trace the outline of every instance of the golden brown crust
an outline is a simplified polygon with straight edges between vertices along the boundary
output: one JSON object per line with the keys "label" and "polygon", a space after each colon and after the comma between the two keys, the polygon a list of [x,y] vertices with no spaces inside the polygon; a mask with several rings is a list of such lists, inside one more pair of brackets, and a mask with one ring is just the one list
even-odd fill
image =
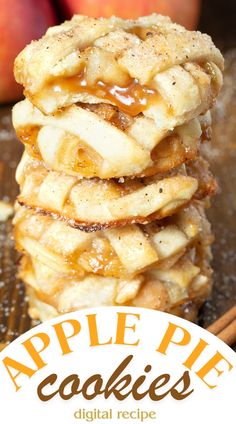
{"label": "golden brown crust", "polygon": [[193,205],[170,218],[144,226],[128,225],[110,230],[99,231],[94,234],[89,234],[72,228],[63,222],[41,215],[22,207],[18,207],[14,220],[14,234],[17,249],[21,252],[27,254],[59,272],[64,271],[80,276],[87,272],[94,273],[100,275],[122,278],[139,274],[154,264],[158,266],[171,261],[185,252],[186,248],[194,243],[201,237],[205,224],[205,219],[201,205]]}
{"label": "golden brown crust", "polygon": [[[199,159],[200,163],[194,164],[194,177],[189,177],[184,168],[177,169],[171,174],[157,176],[144,179],[125,180],[121,182],[113,180],[107,181],[78,179],[53,172],[48,172],[40,162],[33,161],[24,155],[17,172],[17,177],[21,187],[21,192],[17,199],[19,203],[40,213],[65,221],[69,225],[84,231],[96,231],[107,228],[112,228],[136,223],[143,224],[172,215],[185,206],[194,198],[200,199],[212,194],[215,188],[215,182],[212,176],[206,168],[205,161]],[[190,172],[191,166],[190,164],[187,171]],[[199,176],[195,170],[199,172]]]}
{"label": "golden brown crust", "polygon": [[[170,312],[179,315],[184,313],[187,314],[187,307],[194,306],[196,310],[202,303],[208,297],[211,285],[211,271],[208,264],[207,270],[205,264],[209,263],[206,255],[204,264],[196,266],[194,260],[191,258],[192,254],[190,251],[188,255],[183,256],[168,268],[153,269],[133,279],[128,279],[124,280],[108,277],[94,276],[88,275],[80,279],[74,276],[69,277],[64,274],[59,274],[37,261],[26,256],[22,259],[20,271],[20,276],[29,287],[33,289],[36,296],[40,301],[49,305],[55,309],[57,314],[59,314],[87,307],[109,305],[120,305],[144,307]],[[44,283],[46,276],[47,284]]]}
{"label": "golden brown crust", "polygon": [[49,172],[40,162],[29,159],[26,154],[17,168],[17,179],[20,185],[21,192],[18,198],[19,203],[34,209],[39,212],[43,212],[67,221],[69,225],[78,225],[82,230],[82,227],[91,229],[106,228],[129,223],[145,223],[155,219],[159,219],[172,214],[190,202],[197,190],[198,182],[196,178],[188,177],[184,168],[178,169],[172,174],[162,175],[143,179],[111,180],[92,180],[80,179],[51,171]]}
{"label": "golden brown crust", "polygon": [[126,114],[121,113],[116,107],[107,104],[87,105],[75,105],[63,111],[52,116],[45,116],[28,101],[24,100],[13,107],[13,123],[18,137],[25,145],[28,153],[33,157],[44,162],[49,169],[75,176],[88,178],[97,177],[104,179],[128,176],[147,176],[166,172],[184,163],[197,157],[202,133],[208,127],[210,120],[209,113],[199,119],[195,118],[173,129],[160,129],[161,125],[157,126],[152,118],[144,118],[140,116],[134,119]]}

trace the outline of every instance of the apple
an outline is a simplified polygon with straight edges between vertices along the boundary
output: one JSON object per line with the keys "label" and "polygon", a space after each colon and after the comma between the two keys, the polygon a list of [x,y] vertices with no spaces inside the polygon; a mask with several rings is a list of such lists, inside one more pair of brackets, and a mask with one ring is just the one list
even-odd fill
{"label": "apple", "polygon": [[49,0],[8,0],[4,1],[1,1],[0,12],[0,32],[1,36],[0,51],[0,103],[15,101],[22,96],[22,88],[15,82],[13,74],[13,68],[14,60],[17,55],[32,39],[36,39],[42,36],[42,35],[50,25],[55,25],[56,21],[54,12]]}
{"label": "apple", "polygon": [[194,29],[196,26],[198,21],[200,9],[200,0],[128,0],[124,1],[120,0],[56,0],[66,15],[69,19],[73,14],[77,13],[95,17],[107,17],[114,15],[124,18],[136,18],[140,16],[148,15],[154,12],[170,16],[172,20],[183,25],[189,29]]}

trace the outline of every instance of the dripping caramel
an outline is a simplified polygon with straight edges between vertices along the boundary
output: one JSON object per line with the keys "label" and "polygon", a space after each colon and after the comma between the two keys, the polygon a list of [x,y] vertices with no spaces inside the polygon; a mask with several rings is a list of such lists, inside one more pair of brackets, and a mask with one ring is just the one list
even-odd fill
{"label": "dripping caramel", "polygon": [[89,85],[86,79],[86,67],[79,75],[69,77],[58,78],[53,82],[48,85],[55,93],[66,92],[83,92],[111,102],[117,106],[121,111],[132,116],[136,116],[145,110],[151,104],[156,100],[158,93],[153,89],[142,85],[135,79],[130,78],[129,84],[123,87],[118,85],[113,84],[113,85],[99,80],[92,85]]}

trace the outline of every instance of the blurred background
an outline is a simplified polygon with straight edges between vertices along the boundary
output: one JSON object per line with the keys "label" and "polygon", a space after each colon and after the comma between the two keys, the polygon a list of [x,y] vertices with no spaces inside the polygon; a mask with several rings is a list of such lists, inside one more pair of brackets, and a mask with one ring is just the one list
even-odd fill
{"label": "blurred background", "polygon": [[[0,49],[0,200],[13,204],[18,190],[15,180],[15,169],[22,153],[22,147],[16,139],[11,122],[11,105],[22,96],[21,88],[15,84],[12,71],[14,58],[23,47],[33,39],[39,38],[46,30],[48,26],[54,25],[68,19],[76,12],[93,16],[108,16],[112,14],[131,18],[156,12],[171,16],[176,21],[191,29],[197,28],[211,35],[215,43],[224,53],[226,60],[224,87],[213,111],[213,143],[206,148],[205,153],[219,182],[220,192],[213,200],[209,214],[215,236],[213,268],[214,268],[214,288],[212,297],[202,309],[199,322],[205,327],[236,303],[236,232],[235,228],[236,206],[236,59],[236,0],[92,0],[0,0],[0,32],[1,36]],[[31,323],[27,314],[27,299],[25,299],[23,286],[16,276],[18,256],[14,249],[12,234],[11,219],[6,222],[0,222],[0,348],[30,327]]]}

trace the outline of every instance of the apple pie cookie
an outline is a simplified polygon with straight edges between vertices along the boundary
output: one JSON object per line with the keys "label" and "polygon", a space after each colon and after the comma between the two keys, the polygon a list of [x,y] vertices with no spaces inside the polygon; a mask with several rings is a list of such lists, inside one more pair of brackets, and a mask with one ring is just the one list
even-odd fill
{"label": "apple pie cookie", "polygon": [[[133,270],[133,261],[145,256],[139,241],[134,239],[131,250],[130,246],[126,247],[126,253],[134,256],[132,261],[122,259],[123,250],[117,249],[117,245],[113,243],[115,255],[126,268],[126,272],[119,275],[107,276],[104,272],[100,275],[90,268],[89,272],[82,273],[78,272],[78,267],[72,273],[70,268],[71,263],[67,253],[68,268],[63,267],[63,260],[55,262],[55,254],[60,257],[63,250],[72,248],[74,253],[73,241],[62,248],[64,237],[60,241],[48,235],[54,226],[53,222],[45,235],[45,240],[40,242],[40,249],[35,242],[28,251],[27,243],[19,248],[25,253],[21,261],[20,276],[34,291],[37,298],[56,309],[57,313],[62,313],[86,307],[110,305],[129,305],[157,309],[170,312],[174,308],[180,312],[181,308],[190,301],[200,305],[209,292],[211,284],[211,270],[209,263],[211,256],[210,246],[212,241],[212,236],[209,224],[205,217],[202,204],[198,202],[196,204],[178,214],[169,224],[166,219],[155,233],[152,228],[148,228],[147,241],[154,248],[160,259],[141,269]],[[17,227],[16,238],[19,246],[24,238]],[[80,254],[79,248],[73,258],[79,263]],[[119,243],[126,240],[121,231]],[[26,226],[32,234],[33,230],[27,221]],[[17,217],[17,225],[22,225],[22,215],[21,220]],[[24,216],[27,212],[22,209],[18,212]],[[102,251],[100,258],[104,258],[107,252]],[[86,252],[91,255],[93,251],[88,248]],[[98,235],[98,239],[104,237],[104,233]],[[45,247],[48,239],[50,246]],[[30,218],[37,219],[30,214]],[[97,260],[99,257],[99,252],[97,252]],[[28,239],[33,237],[28,234]],[[33,235],[35,240],[38,235]],[[42,232],[41,240],[44,238]]]}
{"label": "apple pie cookie", "polygon": [[170,19],[154,14],[153,15],[135,20],[124,20],[114,17],[107,19],[95,19],[77,15],[70,21],[56,27],[50,28],[39,41],[34,41],[21,52],[15,62],[15,75],[17,82],[24,86],[26,97],[46,114],[50,114],[61,108],[80,102],[85,103],[99,103],[104,102],[115,105],[121,110],[132,116],[142,115],[154,118],[156,122],[164,120],[175,126],[206,112],[216,97],[222,82],[223,59],[221,53],[214,45],[210,37],[199,32],[189,31],[179,25],[172,23]]}
{"label": "apple pie cookie", "polygon": [[33,160],[25,153],[17,170],[17,178],[21,191],[18,197],[18,202],[43,214],[50,215],[66,222],[70,225],[89,232],[111,227],[117,227],[137,223],[146,224],[151,221],[172,215],[186,205],[193,199],[204,197],[209,194],[214,187],[214,180],[209,173],[198,176],[198,168],[195,164],[192,176],[189,176],[191,165],[187,169],[184,165],[176,169],[170,174],[153,176],[142,179],[103,180],[95,179],[81,179],[52,171],[48,171],[38,160]]}
{"label": "apple pie cookie", "polygon": [[97,177],[103,179],[136,176],[142,177],[166,172],[182,164],[194,159],[198,156],[200,144],[210,138],[211,117],[209,112],[202,116],[191,120],[171,130],[156,127],[154,119],[139,117],[134,118],[119,111],[117,107],[105,103],[92,105],[88,104],[77,104],[69,107],[50,116],[46,116],[28,101],[24,100],[13,107],[13,123],[18,137],[26,147],[28,154],[37,159],[43,161],[48,168],[71,175],[88,178]]}
{"label": "apple pie cookie", "polygon": [[[150,308],[168,312],[174,312],[185,317],[185,306],[195,307],[195,314],[209,293],[211,285],[211,270],[209,266],[208,251],[200,252],[193,246],[190,250],[172,265],[154,268],[155,266],[131,279],[120,279],[89,274],[81,278],[71,275],[56,272],[39,261],[26,256],[22,258],[20,269],[20,276],[26,284],[32,290],[40,305],[46,304],[53,309],[56,315],[84,308],[99,306],[133,306]],[[40,306],[34,311],[30,308],[32,317],[42,319]]]}
{"label": "apple pie cookie", "polygon": [[85,273],[92,273],[104,276],[119,278],[132,277],[142,272],[152,266],[164,266],[175,263],[191,245],[201,239],[208,225],[204,212],[203,206],[199,201],[171,217],[145,225],[127,225],[121,228],[108,229],[91,233],[87,233],[71,227],[62,222],[47,216],[40,215],[23,207],[19,207],[14,219],[15,228],[14,233],[17,247],[19,251],[28,255],[51,268],[56,272],[62,272],[83,277]]}

